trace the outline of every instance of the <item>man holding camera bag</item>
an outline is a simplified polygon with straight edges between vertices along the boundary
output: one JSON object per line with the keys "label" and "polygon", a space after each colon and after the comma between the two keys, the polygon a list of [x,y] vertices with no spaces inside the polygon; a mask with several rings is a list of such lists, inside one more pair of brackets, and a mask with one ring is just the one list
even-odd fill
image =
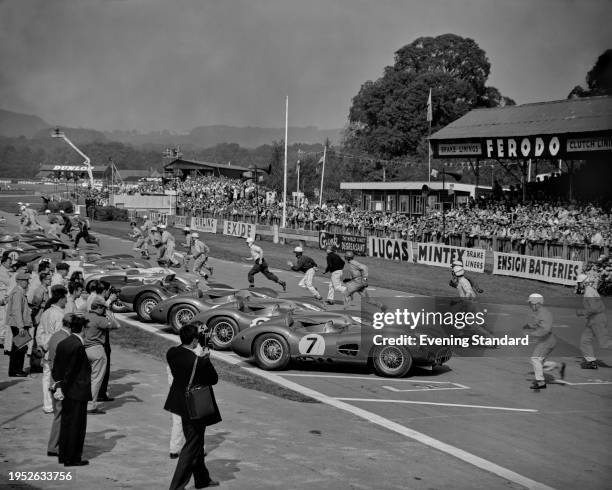
{"label": "man holding camera bag", "polygon": [[[185,443],[180,453],[170,487],[171,490],[185,488],[193,475],[196,489],[217,486],[219,482],[211,479],[204,460],[204,436],[206,427],[221,422],[221,417],[214,396],[212,386],[218,382],[218,375],[210,360],[208,345],[210,334],[203,331],[198,323],[189,323],[181,328],[179,334],[182,345],[169,348],[166,356],[173,378],[164,409],[181,417]],[[202,357],[195,354],[199,342],[204,348]],[[194,390],[200,391],[200,395],[193,395]],[[204,400],[200,397],[204,394]]]}

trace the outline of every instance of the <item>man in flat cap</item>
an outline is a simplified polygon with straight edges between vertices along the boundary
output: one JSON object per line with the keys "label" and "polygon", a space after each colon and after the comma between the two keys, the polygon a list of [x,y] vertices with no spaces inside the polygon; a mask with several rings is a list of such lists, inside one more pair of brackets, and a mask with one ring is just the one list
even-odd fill
{"label": "man in flat cap", "polygon": [[24,341],[27,337],[32,338],[29,331],[32,325],[31,311],[26,296],[26,291],[30,278],[30,274],[23,270],[16,273],[15,280],[16,285],[9,293],[6,308],[6,323],[10,328],[12,332],[13,338],[11,349],[9,365],[9,377],[24,377],[28,374],[24,372],[24,363],[28,342]]}

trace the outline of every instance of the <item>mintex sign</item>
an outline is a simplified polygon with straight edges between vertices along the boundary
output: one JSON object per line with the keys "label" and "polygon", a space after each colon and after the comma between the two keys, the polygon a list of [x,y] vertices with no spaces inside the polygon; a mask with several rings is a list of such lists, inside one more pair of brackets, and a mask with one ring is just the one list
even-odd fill
{"label": "mintex sign", "polygon": [[484,272],[485,266],[485,250],[481,249],[451,246],[432,243],[417,243],[417,263],[435,266],[446,267],[450,267],[454,261],[458,260],[462,261],[465,270],[477,272]]}

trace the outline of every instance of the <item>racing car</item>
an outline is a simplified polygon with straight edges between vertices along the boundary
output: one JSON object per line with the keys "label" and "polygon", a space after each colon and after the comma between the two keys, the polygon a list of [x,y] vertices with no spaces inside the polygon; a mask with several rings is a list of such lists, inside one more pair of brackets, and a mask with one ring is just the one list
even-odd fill
{"label": "racing car", "polygon": [[[377,375],[388,377],[404,377],[413,365],[428,366],[439,366],[447,362],[453,354],[449,347],[431,346],[374,345],[373,341],[367,344],[363,341],[372,337],[362,331],[371,327],[364,318],[349,317],[351,322],[336,322],[333,318],[321,323],[321,318],[310,315],[294,316],[290,311],[282,318],[268,321],[241,331],[233,340],[231,346],[233,351],[242,357],[253,358],[260,368],[267,370],[281,370],[286,368],[291,361],[308,361],[329,364],[339,364],[372,365]],[[426,335],[433,337],[445,337],[443,330],[430,328]],[[385,332],[393,336],[404,334],[405,330],[398,327],[391,327]]]}
{"label": "racing car", "polygon": [[281,299],[271,298],[252,298],[248,296],[234,295],[233,300],[230,296],[222,299],[232,300],[224,304],[214,304],[209,309],[194,316],[191,310],[184,307],[178,307],[170,314],[169,323],[177,333],[181,326],[190,321],[198,321],[207,325],[210,329],[212,346],[218,350],[228,350],[234,337],[242,330],[285,315],[291,310],[298,319],[307,314],[310,318],[316,318],[323,322],[332,319],[341,323],[346,322],[347,314],[327,311],[317,304],[295,298],[285,298]]}
{"label": "racing car", "polygon": [[17,235],[20,241],[27,243],[36,247],[41,248],[50,249],[56,252],[66,250],[70,248],[70,245],[56,238],[49,237],[42,233],[32,232],[22,233]]}
{"label": "racing car", "polygon": [[11,258],[14,260],[18,260],[27,263],[29,263],[43,257],[47,257],[54,261],[61,261],[64,256],[63,252],[59,252],[55,251],[51,248],[47,248],[43,246],[36,246],[20,241],[18,237],[14,235],[2,235],[0,238],[0,252],[8,251],[12,253]]}
{"label": "racing car", "polygon": [[258,287],[238,290],[233,288],[221,288],[217,287],[206,291],[201,297],[187,296],[180,295],[161,302],[151,311],[151,320],[160,323],[167,323],[176,331],[194,319],[197,314],[222,306],[226,306],[231,310],[235,309],[239,298],[247,301],[249,306],[271,306],[276,304],[319,311],[323,309],[318,303],[307,300],[286,298],[280,299],[277,292],[272,289],[264,287]]}

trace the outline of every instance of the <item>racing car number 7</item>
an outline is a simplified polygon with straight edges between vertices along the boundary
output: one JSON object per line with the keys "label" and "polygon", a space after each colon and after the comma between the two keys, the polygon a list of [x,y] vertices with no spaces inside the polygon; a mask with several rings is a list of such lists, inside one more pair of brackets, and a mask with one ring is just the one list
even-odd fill
{"label": "racing car number 7", "polygon": [[300,354],[305,355],[323,355],[325,350],[325,341],[323,337],[319,335],[315,334],[311,334],[305,336],[301,338],[299,342],[298,347]]}

